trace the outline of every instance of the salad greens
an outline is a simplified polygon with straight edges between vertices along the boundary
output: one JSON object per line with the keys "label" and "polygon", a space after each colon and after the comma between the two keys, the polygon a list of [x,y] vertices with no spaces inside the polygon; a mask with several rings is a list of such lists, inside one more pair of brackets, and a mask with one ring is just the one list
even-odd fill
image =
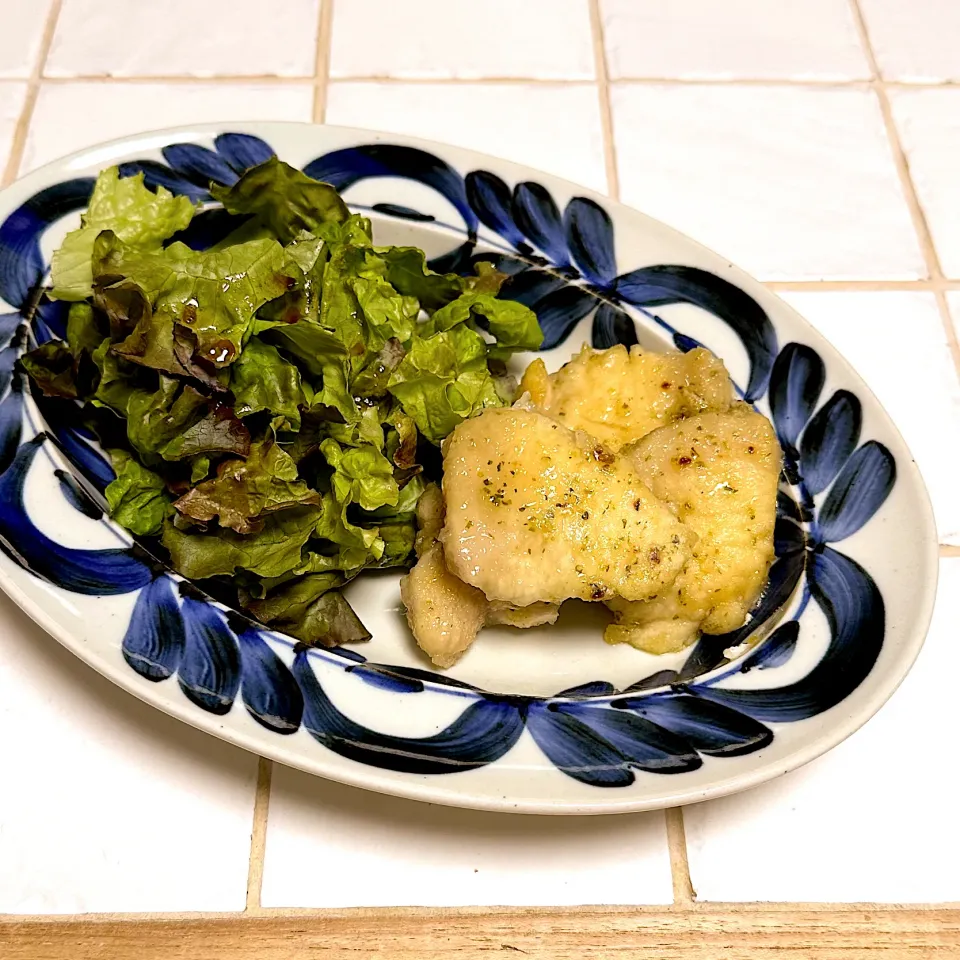
{"label": "salad greens", "polygon": [[369,220],[350,212],[335,190],[274,158],[248,171],[230,188],[211,185],[211,194],[235,220],[235,230],[210,249],[196,250],[178,240],[201,206],[111,168],[100,174],[81,227],[68,235],[52,259],[51,296],[71,302],[65,341],[44,343],[21,359],[37,391],[65,402],[79,402],[112,458],[116,477],[105,490],[112,518],[167,556],[172,567],[263,622],[312,644],[332,645],[370,637],[338,590],[364,569],[406,566],[413,561],[417,501],[440,463],[435,448],[465,417],[512,400],[502,363],[513,351],[537,349],[543,338],[533,311],[497,296],[504,275],[482,262],[472,278],[433,273],[418,248],[375,246]]}

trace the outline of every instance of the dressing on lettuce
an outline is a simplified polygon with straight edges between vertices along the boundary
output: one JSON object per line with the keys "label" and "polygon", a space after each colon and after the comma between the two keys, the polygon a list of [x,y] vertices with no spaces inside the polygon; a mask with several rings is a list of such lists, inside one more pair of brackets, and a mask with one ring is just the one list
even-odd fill
{"label": "dressing on lettuce", "polygon": [[274,158],[248,171],[230,188],[211,185],[211,194],[234,220],[233,230],[211,248],[198,251],[175,239],[200,210],[190,199],[146,186],[141,174],[123,179],[115,166],[101,173],[80,227],[69,234],[53,258],[50,296],[71,302],[65,341],[44,344],[23,357],[21,366],[51,402],[82,403],[112,455],[116,477],[105,490],[112,518],[168,555],[172,568],[238,604],[261,622],[311,644],[333,645],[370,638],[339,590],[364,569],[409,566],[413,559],[417,502],[440,457],[430,453],[464,418],[512,399],[503,386],[503,360],[515,351],[537,349],[543,339],[535,314],[524,305],[497,297],[503,276],[483,262],[472,277],[434,273],[416,247],[375,247],[369,220],[350,211],[335,190]]}

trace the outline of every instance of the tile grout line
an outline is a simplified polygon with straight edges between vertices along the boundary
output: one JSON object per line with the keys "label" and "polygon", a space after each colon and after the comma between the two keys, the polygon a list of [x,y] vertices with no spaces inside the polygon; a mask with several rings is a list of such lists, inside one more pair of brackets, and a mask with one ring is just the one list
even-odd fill
{"label": "tile grout line", "polygon": [[318,28],[316,56],[314,74],[314,95],[312,117],[313,123],[321,123],[325,122],[329,81],[329,73],[332,41],[333,19],[333,8],[334,0],[321,0],[320,17]]}
{"label": "tile grout line", "polygon": [[273,762],[261,756],[258,760],[257,776],[252,823],[245,906],[244,913],[249,914],[261,911],[261,895],[267,827],[271,790]]}
{"label": "tile grout line", "polygon": [[47,16],[36,61],[29,77],[23,106],[14,131],[9,155],[0,182],[0,186],[7,186],[15,179],[22,161],[29,129],[39,92],[44,69],[52,44],[63,0],[52,0]]}
{"label": "tile grout line", "polygon": [[695,902],[696,896],[691,879],[682,807],[675,807],[664,810],[673,894],[674,905],[689,905]]}
{"label": "tile grout line", "polygon": [[[624,85],[737,86],[792,87],[818,89],[870,89],[876,82],[868,78],[828,79],[812,79],[745,77],[634,77],[611,78],[607,76],[609,86]],[[239,74],[224,74],[209,76],[195,76],[187,74],[118,76],[107,74],[77,74],[70,76],[42,76],[43,83],[55,85],[75,83],[135,84],[148,83],[219,83],[230,84],[246,82],[288,84],[308,83],[315,75]],[[589,86],[596,82],[596,78],[576,77],[487,76],[479,77],[447,77],[399,76],[370,74],[366,75],[347,75],[330,78],[334,82],[430,85],[517,84],[556,86]],[[960,80],[928,81],[909,81],[883,80],[883,85],[889,89],[919,90],[942,89],[960,89]],[[24,78],[1,77],[0,84],[24,83]],[[321,23],[326,15],[321,8]]]}
{"label": "tile grout line", "polygon": [[614,199],[619,200],[619,179],[617,167],[607,62],[603,24],[598,0],[590,0],[589,11],[594,57],[595,80],[597,89],[604,151],[605,170],[607,182],[607,191]]}
{"label": "tile grout line", "polygon": [[955,373],[960,377],[960,347],[943,286],[945,279],[929,225],[911,174],[908,160],[894,118],[890,100],[859,0],[849,0],[859,36],[873,77],[872,87],[876,95],[898,176],[927,268],[929,279],[934,283],[934,293],[948,347],[953,361]]}

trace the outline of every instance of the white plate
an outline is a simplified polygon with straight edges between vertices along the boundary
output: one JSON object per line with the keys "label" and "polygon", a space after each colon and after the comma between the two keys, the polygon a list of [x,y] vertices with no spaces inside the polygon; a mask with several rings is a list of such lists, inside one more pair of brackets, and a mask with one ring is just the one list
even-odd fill
{"label": "white plate", "polygon": [[[936,539],[928,497],[907,447],[876,399],[834,349],[790,308],[725,260],[651,218],[558,178],[459,148],[357,130],[281,123],[233,123],[149,133],[85,150],[34,172],[0,194],[0,437],[0,586],[59,641],[104,675],[157,708],[256,753],[325,777],[382,792],[466,807],[539,813],[593,814],[657,808],[722,795],[766,781],[825,752],[865,722],[893,692],[916,657],[931,615],[936,583]],[[80,215],[98,170],[115,163],[145,170],[149,181],[200,197],[209,179],[228,181],[272,153],[339,187],[350,205],[372,216],[377,242],[419,245],[444,269],[466,268],[479,252],[515,273],[505,290],[536,308],[546,334],[545,361],[555,369],[585,340],[604,347],[617,340],[659,347],[705,345],[723,358],[741,392],[776,424],[787,459],[772,585],[751,626],[771,635],[732,663],[724,653],[750,633],[704,638],[690,652],[659,658],[600,642],[600,605],[567,604],[558,626],[520,632],[487,630],[454,670],[437,675],[415,649],[399,606],[398,575],[363,575],[347,595],[375,637],[364,647],[341,651],[297,649],[289,638],[247,625],[144,557],[125,532],[99,514],[83,487],[104,487],[110,469],[61,405],[34,402],[11,361],[29,339],[43,340],[62,331],[63,307],[36,296],[52,250]]]}

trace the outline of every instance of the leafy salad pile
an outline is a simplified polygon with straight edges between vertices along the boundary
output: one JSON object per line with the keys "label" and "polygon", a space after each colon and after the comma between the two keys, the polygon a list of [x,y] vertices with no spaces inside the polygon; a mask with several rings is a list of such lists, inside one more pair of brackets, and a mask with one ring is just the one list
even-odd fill
{"label": "leafy salad pile", "polygon": [[504,276],[483,262],[471,278],[433,273],[419,248],[374,246],[369,220],[351,213],[334,189],[273,158],[248,172],[230,188],[211,185],[211,193],[236,224],[232,232],[211,248],[199,251],[179,240],[201,206],[111,168],[100,174],[81,227],[68,235],[52,259],[50,296],[70,302],[66,340],[45,343],[23,356],[22,365],[42,395],[83,404],[84,415],[109,453],[117,476],[104,491],[112,517],[163,555],[174,569],[268,625],[312,644],[333,645],[370,637],[338,590],[364,569],[406,566],[412,561],[418,499],[439,468],[438,445],[463,419],[483,408],[512,402],[514,392],[502,362],[514,351],[537,349],[543,338],[534,312],[518,303],[496,297]]}

